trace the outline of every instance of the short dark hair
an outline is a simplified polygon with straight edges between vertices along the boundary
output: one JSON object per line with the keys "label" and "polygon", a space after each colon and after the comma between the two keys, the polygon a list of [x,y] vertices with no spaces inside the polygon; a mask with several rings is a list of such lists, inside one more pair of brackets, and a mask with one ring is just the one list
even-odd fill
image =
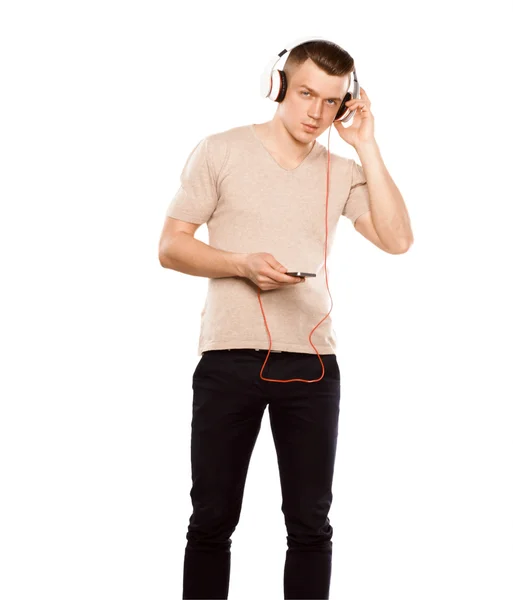
{"label": "short dark hair", "polygon": [[322,40],[305,42],[293,48],[290,52],[285,62],[283,69],[290,83],[291,74],[309,58],[321,69],[329,75],[338,76],[343,76],[351,73],[354,69],[354,61],[350,54],[333,42]]}

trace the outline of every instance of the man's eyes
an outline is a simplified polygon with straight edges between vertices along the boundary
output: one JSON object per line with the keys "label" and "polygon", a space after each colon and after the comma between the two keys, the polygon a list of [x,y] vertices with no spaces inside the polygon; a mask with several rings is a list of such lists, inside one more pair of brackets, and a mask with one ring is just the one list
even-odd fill
{"label": "man's eyes", "polygon": [[[334,100],[328,99],[328,102],[332,102],[333,104],[337,102]],[[301,93],[305,94],[309,94],[309,92],[307,91],[303,91],[305,90],[301,91]]]}

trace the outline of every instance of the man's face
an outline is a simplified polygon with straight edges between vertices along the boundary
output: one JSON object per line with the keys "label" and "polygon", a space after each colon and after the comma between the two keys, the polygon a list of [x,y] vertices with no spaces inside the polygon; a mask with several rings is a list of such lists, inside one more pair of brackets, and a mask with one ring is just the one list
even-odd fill
{"label": "man's face", "polygon": [[[316,138],[331,125],[340,107],[343,98],[348,90],[350,82],[350,75],[338,76],[329,75],[320,69],[311,59],[307,59],[292,75],[287,81],[288,85],[285,98],[278,108],[280,117],[287,129],[297,139],[307,143]],[[314,130],[307,129],[304,124],[316,125],[318,128]]]}

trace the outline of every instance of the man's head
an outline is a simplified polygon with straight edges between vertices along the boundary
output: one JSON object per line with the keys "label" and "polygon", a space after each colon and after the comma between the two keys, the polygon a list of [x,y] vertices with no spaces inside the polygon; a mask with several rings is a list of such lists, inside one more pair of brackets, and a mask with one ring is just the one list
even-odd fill
{"label": "man's head", "polygon": [[[292,49],[283,68],[287,78],[287,87],[284,100],[278,105],[275,118],[279,118],[283,125],[294,138],[306,144],[310,143],[331,125],[349,88],[354,64],[353,58],[345,51],[337,45],[327,41],[320,40],[305,43]],[[309,132],[302,124],[311,124],[319,127],[315,131]]]}

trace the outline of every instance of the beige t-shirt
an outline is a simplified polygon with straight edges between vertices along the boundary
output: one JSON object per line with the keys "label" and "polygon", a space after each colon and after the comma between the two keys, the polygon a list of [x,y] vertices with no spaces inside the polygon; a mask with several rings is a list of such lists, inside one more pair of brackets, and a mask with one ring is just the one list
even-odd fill
{"label": "beige t-shirt", "polygon": [[[181,185],[168,207],[166,215],[188,222],[207,225],[210,246],[229,252],[242,253],[269,252],[289,271],[315,272],[316,277],[306,278],[306,282],[275,290],[259,291],[274,350],[316,354],[309,340],[310,331],[330,312],[331,302],[327,288],[324,267],[324,251],[326,228],[327,149],[317,141],[299,166],[291,170],[280,166],[259,138],[253,125],[244,125],[204,137],[194,148],[187,159],[180,177]],[[242,277],[209,278],[207,295],[201,315],[198,355],[208,350],[225,349],[269,349],[270,342],[258,298],[256,284]],[[328,222],[327,265],[329,285],[329,257],[340,215],[347,217],[354,223],[359,216],[370,210],[368,190],[363,168],[353,160],[330,152],[330,190],[328,202]],[[330,314],[312,334],[312,342],[320,354],[336,354],[336,333],[333,328]]]}

